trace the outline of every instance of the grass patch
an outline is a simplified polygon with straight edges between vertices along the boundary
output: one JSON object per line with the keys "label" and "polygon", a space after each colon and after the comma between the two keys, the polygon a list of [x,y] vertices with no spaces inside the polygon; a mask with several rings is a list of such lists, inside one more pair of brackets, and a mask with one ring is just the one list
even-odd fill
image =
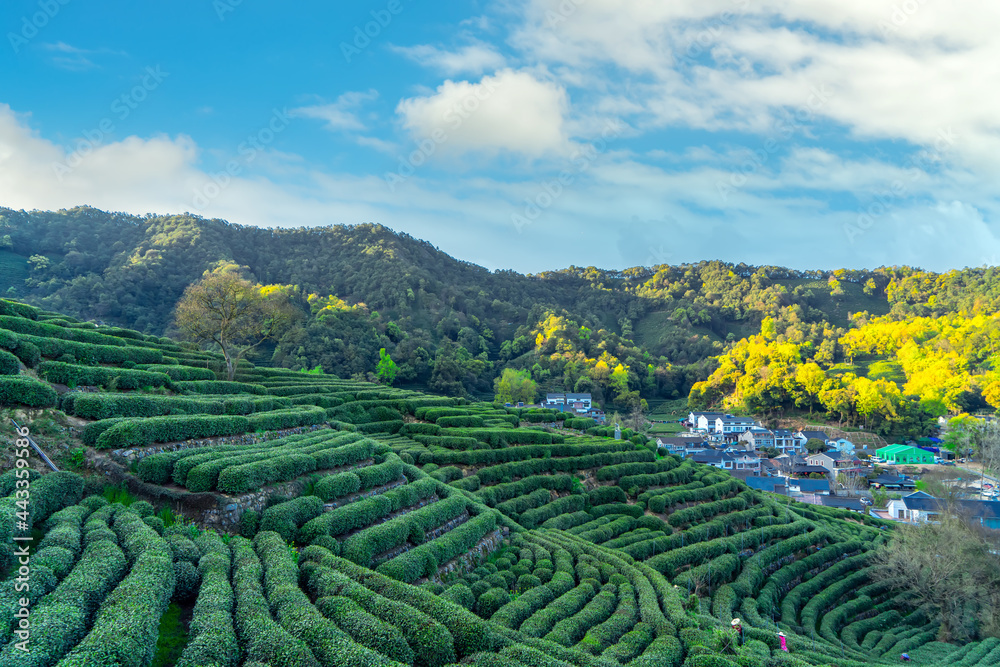
{"label": "grass patch", "polygon": [[119,486],[109,486],[105,487],[102,495],[110,504],[119,503],[125,506],[129,506],[138,499],[128,491],[123,484]]}
{"label": "grass patch", "polygon": [[669,435],[681,433],[685,431],[685,428],[680,424],[676,423],[662,424],[654,423],[649,430],[650,435]]}
{"label": "grass patch", "polygon": [[157,644],[157,649],[151,667],[170,667],[177,662],[188,642],[189,636],[187,629],[182,619],[184,611],[177,603],[171,603],[161,619]]}

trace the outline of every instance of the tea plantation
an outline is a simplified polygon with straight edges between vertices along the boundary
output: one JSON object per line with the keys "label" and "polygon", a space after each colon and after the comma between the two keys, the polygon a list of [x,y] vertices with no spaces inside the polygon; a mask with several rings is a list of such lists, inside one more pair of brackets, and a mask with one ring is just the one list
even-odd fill
{"label": "tea plantation", "polygon": [[[789,501],[755,491],[718,469],[663,455],[644,437],[627,431],[619,441],[588,420],[568,420],[550,411],[502,408],[338,378],[242,364],[235,382],[225,382],[222,358],[167,339],[87,323],[0,300],[0,404],[26,421],[57,409],[72,419],[89,462],[78,473],[12,469],[0,474],[0,666],[305,666],[662,667],[853,666],[896,663],[905,651],[915,664],[978,667],[1000,664],[1000,641],[992,639],[963,646],[936,643],[937,626],[871,577],[873,549],[891,537],[892,527],[869,517]],[[23,570],[14,549],[30,544],[30,560]]]}

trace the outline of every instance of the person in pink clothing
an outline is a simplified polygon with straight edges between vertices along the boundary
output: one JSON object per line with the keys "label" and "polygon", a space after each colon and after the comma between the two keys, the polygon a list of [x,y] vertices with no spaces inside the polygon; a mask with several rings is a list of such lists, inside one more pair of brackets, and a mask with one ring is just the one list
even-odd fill
{"label": "person in pink clothing", "polygon": [[788,652],[786,641],[786,636],[783,632],[779,632],[778,634],[780,645],[780,649],[783,651]]}

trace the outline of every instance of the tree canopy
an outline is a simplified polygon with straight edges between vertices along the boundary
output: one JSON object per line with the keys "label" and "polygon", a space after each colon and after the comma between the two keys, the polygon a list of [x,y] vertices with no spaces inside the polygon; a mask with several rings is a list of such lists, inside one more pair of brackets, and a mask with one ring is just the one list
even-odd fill
{"label": "tree canopy", "polygon": [[226,266],[208,274],[201,280],[188,286],[176,308],[176,327],[187,337],[197,342],[215,344],[225,357],[229,380],[234,378],[238,361],[266,340],[276,338],[295,319],[296,313],[283,290],[263,287],[241,277],[237,267]]}

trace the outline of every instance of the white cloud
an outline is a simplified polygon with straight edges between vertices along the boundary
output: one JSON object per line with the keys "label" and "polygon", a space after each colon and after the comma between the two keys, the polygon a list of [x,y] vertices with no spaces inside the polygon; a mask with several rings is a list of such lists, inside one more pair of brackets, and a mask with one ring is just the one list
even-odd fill
{"label": "white cloud", "polygon": [[316,119],[324,121],[326,129],[337,132],[365,130],[365,125],[358,117],[356,111],[366,103],[373,101],[379,97],[376,90],[370,90],[366,92],[351,91],[340,95],[335,103],[306,106],[294,109],[289,114],[293,116]]}
{"label": "white cloud", "polygon": [[79,48],[63,42],[42,44],[42,48],[51,53],[56,54],[51,56],[50,62],[57,67],[70,71],[83,71],[99,67],[90,57],[98,55],[107,55],[126,56],[126,53],[105,48],[97,49],[87,49]]}
{"label": "white cloud", "polygon": [[425,67],[431,68],[441,72],[447,76],[453,76],[461,74],[480,75],[486,72],[502,68],[505,63],[504,57],[492,46],[481,42],[477,42],[451,51],[428,45],[419,45],[407,47],[399,46],[391,47],[394,51]]}
{"label": "white cloud", "polygon": [[1000,114],[1000,42],[994,38],[1000,27],[1000,4],[881,0],[674,0],[665,3],[642,0],[600,0],[564,3],[559,0],[530,0],[510,41],[526,59],[545,65],[568,88],[590,84],[575,99],[574,115],[608,103],[609,99],[629,100],[640,108],[633,116],[645,128],[677,127],[762,133],[772,131],[777,118],[809,106],[816,90],[829,91],[826,100],[810,109],[811,117],[796,129],[805,133],[815,120],[828,119],[845,127],[853,140],[898,139],[918,145],[933,145],[943,133],[953,134],[955,156],[995,173],[1000,171],[1000,139],[995,120]]}
{"label": "white cloud", "polygon": [[505,69],[492,76],[486,76],[477,83],[446,80],[433,94],[402,100],[396,108],[405,126],[417,139],[431,139],[443,146],[442,151],[464,152],[469,151],[505,151],[533,157],[566,151],[569,145],[563,121],[569,103],[565,90],[557,84],[541,80],[529,72]]}

